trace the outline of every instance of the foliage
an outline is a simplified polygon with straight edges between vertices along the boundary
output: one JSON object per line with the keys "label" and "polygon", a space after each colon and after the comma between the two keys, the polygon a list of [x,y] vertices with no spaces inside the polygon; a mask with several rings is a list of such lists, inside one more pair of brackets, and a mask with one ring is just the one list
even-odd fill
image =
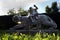
{"label": "foliage", "polygon": [[46,7],[46,13],[50,13],[51,9],[47,6]]}
{"label": "foliage", "polygon": [[7,33],[2,33],[4,34],[0,33],[0,40],[60,40],[60,38],[59,34],[51,33],[53,34],[45,33],[41,34],[43,33],[36,33],[35,35],[31,35],[19,33],[11,33],[13,34]]}
{"label": "foliage", "polygon": [[26,15],[24,16],[28,15],[28,11],[27,10],[23,10],[21,7],[19,10],[18,8],[18,14],[23,16]]}
{"label": "foliage", "polygon": [[15,8],[11,9],[10,9],[7,14],[11,15],[15,15],[16,13],[17,12],[13,9]]}
{"label": "foliage", "polygon": [[57,3],[58,2],[53,2],[51,8],[52,12],[58,12]]}
{"label": "foliage", "polygon": [[52,5],[51,9],[52,7],[54,9],[56,6],[57,8],[57,2],[53,2]]}
{"label": "foliage", "polygon": [[17,12],[16,14],[16,10],[13,9],[15,8],[11,9],[8,11],[9,16],[10,15],[16,15],[14,14],[22,15],[26,15],[24,16],[28,15],[28,11],[21,8],[17,10]]}
{"label": "foliage", "polygon": [[57,3],[58,2],[53,2],[51,6],[51,7],[50,9],[47,5],[46,8],[46,13],[57,13],[58,12]]}

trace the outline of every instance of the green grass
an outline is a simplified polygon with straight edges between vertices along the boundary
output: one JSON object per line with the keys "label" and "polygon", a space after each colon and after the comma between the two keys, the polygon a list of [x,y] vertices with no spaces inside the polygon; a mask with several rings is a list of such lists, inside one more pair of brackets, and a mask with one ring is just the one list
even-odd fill
{"label": "green grass", "polygon": [[52,34],[46,33],[42,33],[44,34],[40,33],[36,33],[35,35],[24,34],[20,33],[0,33],[0,40],[60,40],[60,35],[59,37],[60,34],[58,33],[59,34],[51,33]]}

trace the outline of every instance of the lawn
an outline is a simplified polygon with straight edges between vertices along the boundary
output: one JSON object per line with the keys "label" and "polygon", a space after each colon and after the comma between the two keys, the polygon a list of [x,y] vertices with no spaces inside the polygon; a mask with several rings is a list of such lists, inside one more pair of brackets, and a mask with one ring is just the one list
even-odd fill
{"label": "lawn", "polygon": [[60,34],[58,32],[57,34],[53,33],[49,34],[51,33],[38,33],[37,31],[37,33],[33,35],[20,33],[0,33],[0,40],[60,40]]}

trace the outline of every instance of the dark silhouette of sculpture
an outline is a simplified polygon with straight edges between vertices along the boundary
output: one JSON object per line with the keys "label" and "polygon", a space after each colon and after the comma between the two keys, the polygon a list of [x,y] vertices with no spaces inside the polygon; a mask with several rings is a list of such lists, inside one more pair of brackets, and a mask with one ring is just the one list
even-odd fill
{"label": "dark silhouette of sculpture", "polygon": [[[18,25],[14,26],[14,27],[10,28],[11,30],[14,30],[14,29],[25,29],[26,30],[28,29],[29,30],[29,29],[41,29],[41,24],[46,25],[51,27],[49,27],[49,29],[54,29],[57,28],[57,24],[49,16],[46,15],[41,15],[39,14],[37,15],[37,19],[36,19],[36,16],[33,16],[34,17],[35,21],[33,22],[31,21],[31,18],[30,18],[31,16],[28,16],[28,17],[27,16],[16,16],[16,15],[13,17],[13,21],[14,21],[18,23]],[[35,13],[35,10],[31,10],[31,13],[34,15],[33,12]],[[33,28],[30,26],[35,25],[36,26],[36,28]],[[31,8],[33,9],[32,7]],[[37,10],[36,10],[37,11]],[[36,12],[37,13],[37,12]],[[33,19],[33,18],[32,18]]]}
{"label": "dark silhouette of sculpture", "polygon": [[[15,26],[9,29],[27,29],[25,30],[30,29],[35,29],[30,27],[33,25],[36,25],[36,29],[41,29],[41,24],[46,25],[51,27],[48,28],[53,28],[51,29],[57,28],[57,24],[49,17],[45,15],[38,15],[38,19],[33,23],[31,21],[27,16],[23,16],[19,17],[19,21],[17,21],[18,25]],[[14,20],[15,18],[16,18],[15,16]],[[16,21],[17,20],[15,20],[15,21]],[[18,23],[18,22],[19,22],[20,23]]]}

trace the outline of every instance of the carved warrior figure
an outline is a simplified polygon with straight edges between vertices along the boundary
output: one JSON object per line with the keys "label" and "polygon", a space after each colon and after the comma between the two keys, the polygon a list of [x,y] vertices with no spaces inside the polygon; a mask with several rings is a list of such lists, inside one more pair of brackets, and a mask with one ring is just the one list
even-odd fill
{"label": "carved warrior figure", "polygon": [[31,20],[33,21],[31,22],[35,22],[36,17],[37,19],[38,12],[37,11],[38,7],[35,5],[34,4],[35,9],[31,7],[30,6],[29,11],[30,15],[29,15]]}

